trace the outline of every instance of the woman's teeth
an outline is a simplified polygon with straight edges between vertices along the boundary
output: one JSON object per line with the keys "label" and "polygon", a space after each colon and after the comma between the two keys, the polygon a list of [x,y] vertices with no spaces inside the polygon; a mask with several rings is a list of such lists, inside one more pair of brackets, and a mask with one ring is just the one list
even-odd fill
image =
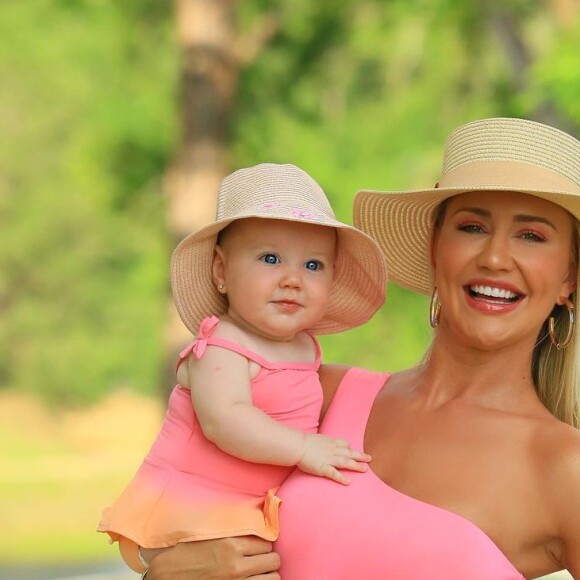
{"label": "woman's teeth", "polygon": [[502,288],[498,288],[489,286],[478,285],[474,285],[469,287],[470,293],[473,295],[484,296],[490,298],[495,298],[507,300],[514,300],[518,298],[518,294]]}

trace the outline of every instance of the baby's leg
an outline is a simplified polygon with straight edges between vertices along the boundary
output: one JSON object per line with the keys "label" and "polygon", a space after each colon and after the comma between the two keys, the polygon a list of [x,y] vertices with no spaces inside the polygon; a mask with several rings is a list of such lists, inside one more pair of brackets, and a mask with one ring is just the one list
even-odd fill
{"label": "baby's leg", "polygon": [[159,554],[169,549],[170,548],[145,548],[139,547],[139,557],[142,562],[145,566],[148,566],[153,558]]}
{"label": "baby's leg", "polygon": [[119,549],[122,557],[129,567],[136,572],[143,573],[147,568],[152,559],[157,555],[168,548],[151,549],[139,547],[136,543],[123,536],[119,537]]}

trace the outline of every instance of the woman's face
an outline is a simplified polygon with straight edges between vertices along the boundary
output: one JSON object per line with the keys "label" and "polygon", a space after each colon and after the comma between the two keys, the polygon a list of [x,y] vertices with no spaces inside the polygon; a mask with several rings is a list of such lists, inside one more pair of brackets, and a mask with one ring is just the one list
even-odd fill
{"label": "woman's face", "polygon": [[534,344],[541,326],[556,304],[562,304],[561,297],[568,297],[575,288],[576,268],[572,255],[573,223],[570,214],[556,204],[530,195],[513,192],[470,192],[449,199],[442,222],[434,235],[432,251],[435,284],[438,289],[442,308],[440,326],[462,335],[462,340],[486,349],[522,340],[527,341],[530,347]]}

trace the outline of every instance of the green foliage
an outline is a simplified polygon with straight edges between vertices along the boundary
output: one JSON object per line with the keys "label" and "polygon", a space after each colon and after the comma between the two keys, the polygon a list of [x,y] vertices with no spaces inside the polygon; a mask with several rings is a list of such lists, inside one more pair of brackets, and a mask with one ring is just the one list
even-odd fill
{"label": "green foliage", "polygon": [[[173,143],[174,123],[171,105],[176,63],[171,44],[169,15],[165,13],[165,23],[147,19],[146,3],[111,3],[94,0],[56,2],[36,0],[24,3],[5,2],[0,7],[0,76],[11,81],[0,86],[0,116],[2,127],[0,190],[0,306],[3,322],[0,328],[0,386],[39,392],[54,403],[69,404],[97,399],[102,393],[124,384],[153,392],[159,365],[166,290],[167,253],[159,183],[161,169],[166,163]],[[166,49],[158,52],[155,45],[162,41]]]}
{"label": "green foliage", "polygon": [[559,112],[575,126],[580,127],[580,69],[580,21],[578,21],[552,39],[548,48],[541,58],[534,64],[533,71],[534,84],[529,98],[532,103],[545,102],[552,102]]}
{"label": "green foliage", "polygon": [[[56,402],[87,402],[122,384],[144,391],[155,390],[164,350],[162,340],[166,309],[168,248],[165,240],[161,177],[175,146],[178,131],[174,97],[179,61],[174,41],[171,3],[154,0],[27,0],[0,3],[0,75],[9,81],[0,84],[0,220],[0,315],[0,386],[37,391]],[[474,2],[459,0],[344,0],[340,2],[300,0],[254,0],[235,4],[240,34],[250,34],[256,22],[269,15],[278,26],[255,60],[242,71],[232,146],[233,167],[264,161],[294,162],[308,171],[324,186],[339,217],[350,222],[353,195],[359,188],[398,189],[429,186],[437,179],[443,141],[450,129],[465,121],[492,115],[540,116],[545,109],[565,128],[580,126],[580,22],[561,22],[547,4],[521,0]],[[395,370],[419,360],[429,340],[426,299],[392,286],[385,308],[365,327],[323,340],[327,360]],[[497,22],[503,22],[524,53],[526,63],[518,65],[498,35]]]}

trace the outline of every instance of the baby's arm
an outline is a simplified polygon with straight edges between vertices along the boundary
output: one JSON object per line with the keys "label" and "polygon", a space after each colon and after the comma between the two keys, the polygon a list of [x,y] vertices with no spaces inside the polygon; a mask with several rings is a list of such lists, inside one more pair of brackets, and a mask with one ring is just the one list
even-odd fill
{"label": "baby's arm", "polygon": [[370,457],[363,453],[350,449],[346,441],[317,434],[307,434],[277,422],[252,404],[248,360],[236,353],[225,349],[208,346],[202,358],[198,360],[191,356],[188,359],[188,381],[195,410],[205,436],[224,451],[247,461],[280,465],[296,465],[306,472],[327,477],[341,483],[348,483],[347,479],[337,468],[365,472]]}

